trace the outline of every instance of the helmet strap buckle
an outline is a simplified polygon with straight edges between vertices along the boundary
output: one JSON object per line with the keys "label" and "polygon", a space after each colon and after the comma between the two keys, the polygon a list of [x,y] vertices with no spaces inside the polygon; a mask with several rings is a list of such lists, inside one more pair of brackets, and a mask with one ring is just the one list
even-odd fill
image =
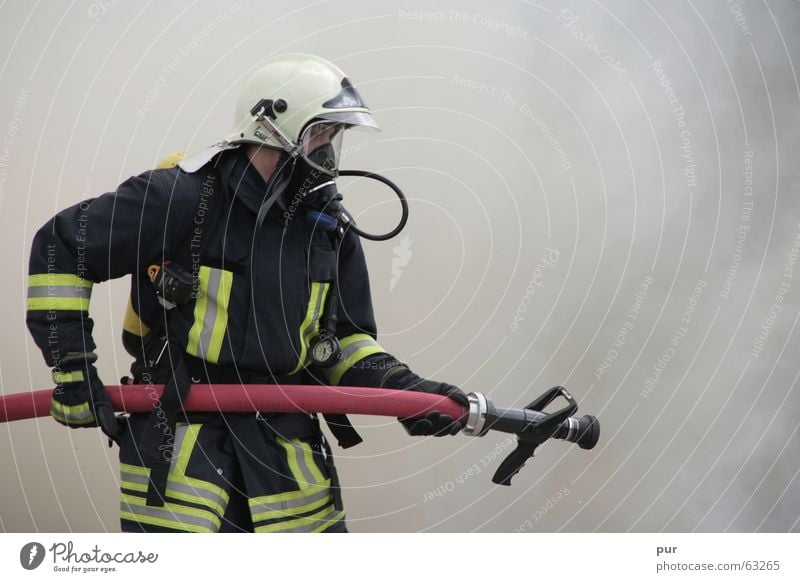
{"label": "helmet strap buckle", "polygon": [[298,153],[300,146],[296,144],[282,131],[278,125],[274,123],[276,116],[275,112],[281,113],[286,111],[287,105],[283,99],[274,100],[268,99],[262,99],[249,111],[253,116],[255,121],[259,124],[273,136],[290,155],[294,156]]}

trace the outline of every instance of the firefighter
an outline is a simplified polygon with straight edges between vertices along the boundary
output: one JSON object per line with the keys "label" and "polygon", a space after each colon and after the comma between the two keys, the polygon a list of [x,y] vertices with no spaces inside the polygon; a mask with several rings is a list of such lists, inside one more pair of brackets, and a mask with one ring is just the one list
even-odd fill
{"label": "firefighter", "polygon": [[[250,78],[238,99],[235,130],[218,144],[194,156],[173,155],[158,168],[128,179],[115,190],[60,211],[35,234],[30,260],[27,325],[53,373],[52,417],[68,427],[96,427],[120,445],[121,530],[133,532],[345,532],[346,528],[336,468],[315,414],[184,414],[179,405],[194,383],[249,383],[353,385],[414,390],[446,395],[466,406],[466,395],[453,385],[422,379],[378,344],[366,264],[359,237],[336,221],[339,198],[335,189],[342,135],[352,128],[378,129],[358,91],[336,65],[312,55],[290,54],[272,58]],[[130,299],[123,325],[123,343],[135,360],[131,370],[134,384],[166,384],[151,413],[116,417],[97,371],[89,305],[93,284],[131,274]],[[458,421],[434,411],[420,419],[400,419],[410,435],[455,435],[462,427]],[[341,446],[351,446],[361,440],[344,415],[330,415],[325,418]]]}

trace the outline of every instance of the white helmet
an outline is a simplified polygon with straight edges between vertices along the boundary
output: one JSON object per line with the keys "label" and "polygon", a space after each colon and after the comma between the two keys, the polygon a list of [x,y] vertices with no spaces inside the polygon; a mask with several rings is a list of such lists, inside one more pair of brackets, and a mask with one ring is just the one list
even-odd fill
{"label": "white helmet", "polygon": [[292,154],[308,154],[306,141],[309,135],[319,135],[323,129],[319,125],[310,133],[311,125],[324,124],[324,128],[333,125],[340,129],[355,127],[379,129],[365,103],[340,68],[328,61],[313,55],[303,54],[288,54],[273,57],[250,78],[239,96],[236,111],[236,125],[233,132],[224,139],[229,144],[251,143],[287,151]]}

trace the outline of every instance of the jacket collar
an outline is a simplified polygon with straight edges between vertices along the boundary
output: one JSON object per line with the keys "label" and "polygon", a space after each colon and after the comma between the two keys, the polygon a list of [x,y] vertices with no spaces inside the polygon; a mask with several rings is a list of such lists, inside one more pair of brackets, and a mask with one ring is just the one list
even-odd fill
{"label": "jacket collar", "polygon": [[[269,193],[267,189],[268,185],[250,162],[242,148],[222,152],[216,160],[216,166],[220,174],[222,183],[231,202],[239,201],[250,211],[257,214],[261,205],[267,198]],[[285,204],[281,196],[276,202],[276,207],[285,210]]]}

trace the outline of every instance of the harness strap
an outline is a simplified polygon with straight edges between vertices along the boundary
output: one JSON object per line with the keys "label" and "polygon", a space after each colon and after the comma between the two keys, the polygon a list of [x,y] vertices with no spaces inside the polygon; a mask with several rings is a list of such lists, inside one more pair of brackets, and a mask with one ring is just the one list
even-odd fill
{"label": "harness strap", "polygon": [[151,467],[150,480],[147,495],[147,505],[156,506],[163,506],[167,482],[167,477],[174,452],[174,442],[177,417],[191,388],[191,381],[182,357],[182,345],[172,340],[168,340],[166,354],[172,366],[172,373],[154,410],[148,417],[139,445],[142,456]]}
{"label": "harness strap", "polygon": [[353,426],[346,414],[324,413],[322,414],[331,432],[336,439],[340,447],[344,449],[351,447],[363,442],[363,438],[359,434]]}

